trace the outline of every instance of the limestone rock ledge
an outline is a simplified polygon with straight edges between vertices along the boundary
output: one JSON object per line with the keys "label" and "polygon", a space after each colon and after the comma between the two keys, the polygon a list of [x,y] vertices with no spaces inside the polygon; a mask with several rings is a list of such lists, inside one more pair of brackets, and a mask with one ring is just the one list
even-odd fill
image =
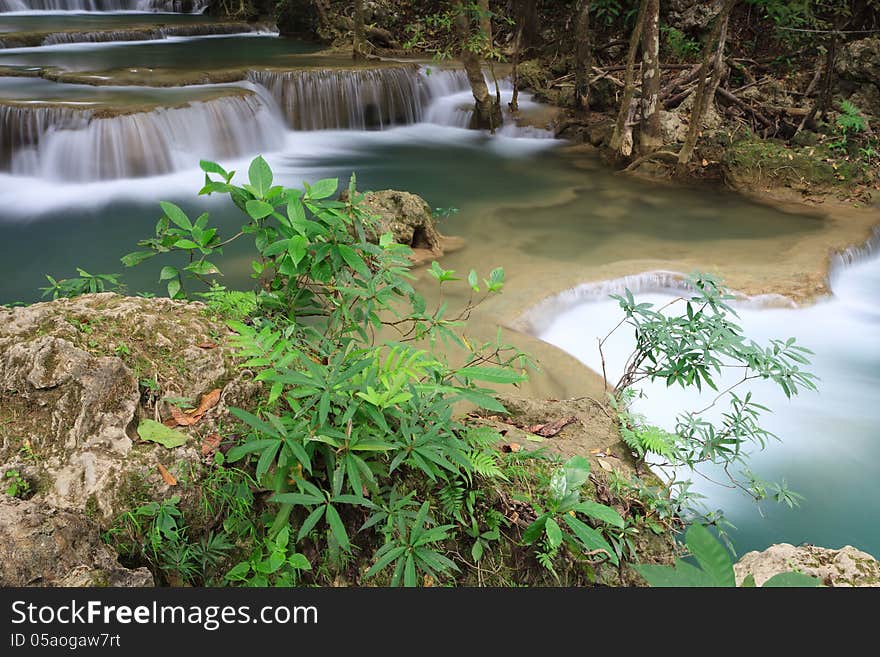
{"label": "limestone rock ledge", "polygon": [[792,571],[797,571],[819,578],[825,586],[836,587],[880,587],[880,563],[874,557],[851,546],[847,546],[836,550],[807,545],[798,547],[783,543],[772,546],[762,552],[748,552],[734,567],[738,587],[749,573],[753,575],[757,586],[762,586],[765,581],[776,574]]}
{"label": "limestone rock ledge", "polygon": [[[0,310],[0,483],[0,585],[152,585],[149,571],[129,571],[118,564],[112,550],[102,544],[100,534],[121,513],[147,501],[180,495],[182,508],[199,504],[198,484],[206,474],[209,459],[202,455],[202,438],[215,431],[231,406],[246,405],[258,385],[237,368],[227,343],[229,332],[221,321],[209,317],[203,304],[122,296],[105,293]],[[179,428],[190,440],[176,450],[141,440],[136,430],[143,419],[167,419],[171,413],[166,398],[188,398],[197,404],[202,394],[221,389],[220,401],[194,426]],[[14,497],[7,493],[7,483],[24,481]],[[180,481],[171,486],[161,472],[160,465]]]}

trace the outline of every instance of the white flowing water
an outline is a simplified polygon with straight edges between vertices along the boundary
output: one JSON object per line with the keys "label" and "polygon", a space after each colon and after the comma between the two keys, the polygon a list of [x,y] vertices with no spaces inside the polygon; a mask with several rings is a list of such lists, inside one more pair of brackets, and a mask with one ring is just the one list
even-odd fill
{"label": "white flowing water", "polygon": [[137,12],[199,13],[204,12],[208,4],[206,0],[0,0],[0,13],[63,12]]}
{"label": "white flowing water", "polygon": [[[746,335],[756,341],[792,337],[815,352],[811,370],[820,377],[819,392],[805,392],[790,401],[771,384],[752,385],[756,399],[774,411],[764,416],[763,425],[781,439],[762,451],[755,451],[750,461],[753,471],[764,479],[784,482],[806,497],[800,509],[791,510],[769,501],[756,506],[745,495],[684,471],[679,476],[694,479],[695,489],[708,497],[713,509],[722,507],[737,529],[733,534],[740,550],[762,549],[772,542],[810,543],[839,548],[843,540],[874,554],[880,554],[880,495],[876,494],[880,475],[880,406],[876,392],[880,387],[880,257],[869,254],[870,249],[856,249],[835,260],[830,279],[833,296],[805,308],[788,307],[780,298],[747,299],[735,304]],[[602,372],[597,339],[606,335],[622,316],[619,305],[607,296],[629,287],[639,301],[662,305],[682,293],[679,276],[668,272],[658,272],[598,285],[582,286],[541,307],[552,316],[532,325],[538,337],[567,351],[596,371]],[[635,410],[645,415],[650,422],[671,430],[679,413],[704,408],[716,394],[710,390],[703,394],[658,382],[641,386],[646,396],[635,403]],[[612,383],[635,344],[631,329],[623,328],[603,348]],[[710,468],[703,473],[718,481],[724,481],[724,474]]]}
{"label": "white flowing water", "polygon": [[[0,135],[5,135],[0,152],[0,171],[58,182],[84,182],[160,175],[197,166],[198,158],[229,159],[275,149],[289,131],[386,129],[390,127],[426,123],[459,127],[461,112],[454,108],[470,93],[460,89],[467,81],[459,70],[432,71],[416,64],[359,70],[252,71],[250,77],[253,83],[240,83],[247,92],[171,108],[160,108],[108,117],[87,107],[69,102],[29,104],[19,98],[12,104],[0,104]],[[553,136],[549,131],[517,127],[513,122],[500,133],[506,138]],[[529,96],[523,94],[523,103],[529,105]],[[138,88],[129,88],[129,93],[138,93]]]}

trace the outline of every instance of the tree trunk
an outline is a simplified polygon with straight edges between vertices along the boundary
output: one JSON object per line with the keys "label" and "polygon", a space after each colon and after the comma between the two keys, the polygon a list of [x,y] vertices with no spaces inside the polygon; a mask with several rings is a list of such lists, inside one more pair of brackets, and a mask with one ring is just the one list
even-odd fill
{"label": "tree trunk", "polygon": [[645,154],[658,150],[662,145],[662,138],[660,132],[660,105],[659,101],[660,85],[659,46],[659,18],[660,0],[648,0],[642,38],[643,67],[642,76],[642,97],[641,102],[642,114],[639,143],[640,153]]}
{"label": "tree trunk", "polygon": [[582,0],[576,26],[576,43],[577,47],[576,60],[575,102],[577,109],[585,112],[589,112],[590,94],[590,81],[593,58],[592,42],[590,30],[590,20],[591,0]]}
{"label": "tree trunk", "polygon": [[[702,128],[703,117],[712,99],[709,95],[710,89],[713,93],[720,76],[719,66],[723,68],[724,37],[726,36],[728,18],[737,0],[726,0],[717,18],[711,34],[704,51],[699,73],[699,80],[692,109],[688,134],[679,155],[677,169],[678,175],[683,175],[692,157],[698,136]],[[714,57],[716,64],[710,79],[709,74],[709,67]]]}
{"label": "tree trunk", "polygon": [[612,150],[627,158],[632,152],[631,124],[633,116],[632,104],[635,91],[635,78],[634,73],[636,56],[644,26],[644,22],[648,0],[641,0],[638,16],[630,40],[630,45],[627,60],[624,84],[624,92],[616,123],[610,145]]}
{"label": "tree trunk", "polygon": [[511,77],[513,89],[512,94],[512,98],[509,104],[510,110],[515,113],[519,111],[518,99],[519,97],[519,66],[521,54],[523,29],[520,23],[517,28],[514,40],[514,49],[512,61],[513,68]]}
{"label": "tree trunk", "polygon": [[496,128],[501,125],[503,120],[499,104],[491,97],[483,74],[480,55],[472,48],[471,39],[471,17],[464,0],[458,0],[456,23],[458,31],[461,48],[460,58],[465,69],[475,102],[475,109],[471,127],[481,129],[489,129],[494,132]]}
{"label": "tree trunk", "polygon": [[354,0],[354,31],[353,54],[353,59],[358,60],[365,59],[367,54],[364,32],[364,7],[363,0]]}

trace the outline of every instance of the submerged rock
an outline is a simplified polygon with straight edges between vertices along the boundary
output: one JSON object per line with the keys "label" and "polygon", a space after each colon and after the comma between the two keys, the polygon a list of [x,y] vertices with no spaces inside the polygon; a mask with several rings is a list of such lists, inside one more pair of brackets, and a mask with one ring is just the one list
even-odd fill
{"label": "submerged rock", "polygon": [[0,587],[25,586],[94,586],[137,587],[154,586],[153,577],[147,568],[128,569],[120,565],[113,550],[102,543],[98,524],[81,514],[0,495]]}
{"label": "submerged rock", "polygon": [[822,548],[809,545],[797,547],[785,543],[774,545],[762,552],[748,552],[734,567],[738,587],[749,573],[753,576],[758,587],[776,574],[792,571],[798,571],[821,579],[824,585],[835,587],[857,587],[880,586],[880,563],[870,555],[848,545],[838,550]]}

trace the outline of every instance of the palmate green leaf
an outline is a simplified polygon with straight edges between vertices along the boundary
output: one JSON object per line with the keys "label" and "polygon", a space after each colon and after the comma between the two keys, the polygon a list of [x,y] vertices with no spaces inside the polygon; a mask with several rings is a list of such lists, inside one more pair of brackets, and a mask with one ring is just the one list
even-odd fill
{"label": "palmate green leaf", "polygon": [[711,533],[707,528],[698,523],[694,523],[688,529],[685,536],[685,541],[689,550],[700,566],[714,582],[716,586],[729,587],[735,586],[735,577],[731,557],[724,547]]}

